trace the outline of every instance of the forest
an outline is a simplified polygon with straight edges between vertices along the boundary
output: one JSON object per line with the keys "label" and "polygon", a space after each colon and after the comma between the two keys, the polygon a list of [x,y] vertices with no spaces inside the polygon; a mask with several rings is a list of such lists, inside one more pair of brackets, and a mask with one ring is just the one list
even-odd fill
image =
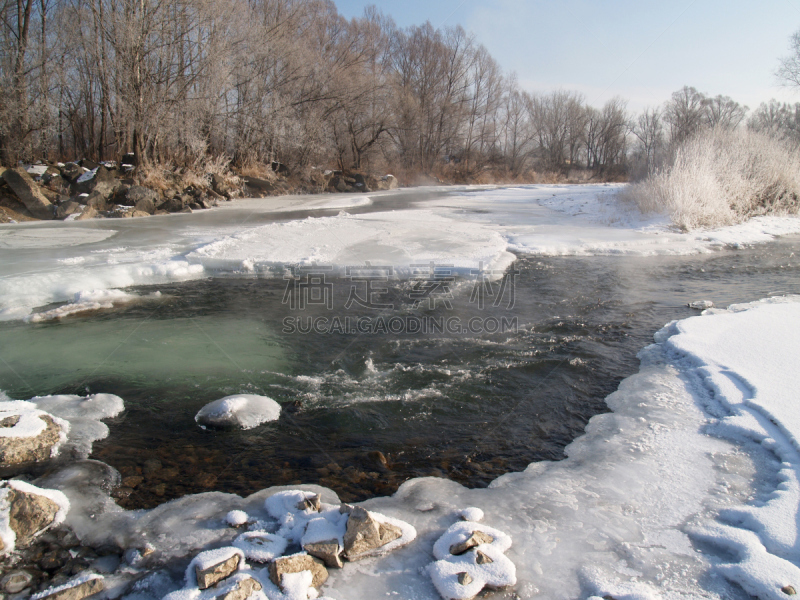
{"label": "forest", "polygon": [[770,102],[751,112],[730,97],[708,95],[686,85],[663,104],[633,115],[624,98],[616,97],[595,108],[582,93],[566,90],[539,93],[521,89],[513,73],[506,73],[485,47],[461,27],[435,28],[429,23],[402,29],[373,6],[358,19],[346,20],[328,0],[3,0],[0,66],[0,160],[7,166],[34,161],[117,161],[132,153],[138,165],[209,172],[230,167],[242,170],[280,162],[296,174],[316,168],[395,173],[407,180],[417,174],[433,175],[450,181],[479,182],[642,178],[664,164],[679,145],[703,129],[749,128],[794,141],[800,138],[800,106]]}

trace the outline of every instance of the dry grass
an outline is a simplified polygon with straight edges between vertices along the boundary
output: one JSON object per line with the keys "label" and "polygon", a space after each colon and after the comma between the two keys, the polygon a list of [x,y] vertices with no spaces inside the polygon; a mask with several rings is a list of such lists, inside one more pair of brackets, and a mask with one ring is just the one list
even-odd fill
{"label": "dry grass", "polygon": [[702,133],[679,147],[672,165],[621,191],[621,199],[634,203],[642,213],[668,213],[676,227],[685,230],[734,224],[754,216],[770,214],[796,214],[800,206],[800,153],[780,141],[762,134],[744,130],[730,131],[716,130]]}

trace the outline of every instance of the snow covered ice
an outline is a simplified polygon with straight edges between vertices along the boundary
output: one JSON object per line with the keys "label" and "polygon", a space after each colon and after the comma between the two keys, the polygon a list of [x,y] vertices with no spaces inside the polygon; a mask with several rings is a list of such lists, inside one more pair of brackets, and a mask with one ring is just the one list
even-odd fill
{"label": "snow covered ice", "polygon": [[[0,320],[21,319],[52,303],[68,303],[32,320],[57,318],[130,300],[112,295],[131,286],[187,281],[222,274],[244,277],[263,276],[283,277],[285,267],[326,264],[339,271],[366,263],[393,267],[395,277],[409,277],[411,265],[432,262],[451,265],[455,274],[467,277],[482,267],[486,271],[504,270],[514,259],[512,252],[548,255],[664,255],[706,253],[719,248],[771,241],[776,236],[800,232],[800,219],[793,217],[760,217],[739,225],[712,230],[682,233],[671,230],[666,216],[641,216],[635,209],[619,204],[616,185],[538,185],[513,188],[456,188],[403,210],[377,210],[376,201],[406,197],[404,191],[352,196],[295,196],[240,201],[197,214],[161,216],[133,223],[118,219],[75,223],[49,222],[0,226]],[[88,308],[82,295],[104,293],[109,294]],[[308,218],[288,221],[286,215],[302,210],[312,215]],[[324,211],[341,210],[337,216],[319,216]]]}

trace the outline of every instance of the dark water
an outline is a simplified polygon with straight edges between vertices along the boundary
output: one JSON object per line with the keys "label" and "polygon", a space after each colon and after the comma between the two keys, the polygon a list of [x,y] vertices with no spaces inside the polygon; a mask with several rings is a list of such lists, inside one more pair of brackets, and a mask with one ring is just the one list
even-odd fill
{"label": "dark water", "polygon": [[[17,398],[49,393],[115,392],[125,400],[126,411],[110,423],[110,437],[95,444],[93,457],[116,467],[128,480],[117,496],[124,507],[147,507],[184,494],[213,490],[247,494],[271,485],[317,483],[333,488],[347,502],[392,493],[406,479],[428,475],[448,477],[470,486],[484,486],[502,473],[524,469],[532,461],[562,459],[564,447],[581,432],[590,417],[606,410],[604,399],[625,377],[639,370],[636,354],[666,322],[698,314],[685,303],[706,298],[721,306],[800,291],[798,272],[800,238],[792,237],[766,245],[699,256],[660,258],[615,257],[519,258],[498,305],[499,284],[482,288],[493,293],[480,308],[474,283],[447,280],[442,287],[381,282],[387,292],[372,295],[372,302],[394,308],[346,307],[354,281],[327,277],[318,292],[329,295],[331,307],[311,303],[303,312],[286,297],[287,280],[215,279],[158,287],[161,298],[90,316],[37,325],[14,323],[0,325],[0,345],[14,344],[13,360],[0,364],[0,388]],[[493,327],[505,319],[511,330],[494,333],[433,332],[409,334],[386,327],[365,333],[284,333],[284,318],[356,318],[402,317],[406,322],[446,323],[449,318]],[[193,421],[194,414],[207,402],[235,393],[265,394],[284,406],[280,420],[246,431],[203,431]]]}

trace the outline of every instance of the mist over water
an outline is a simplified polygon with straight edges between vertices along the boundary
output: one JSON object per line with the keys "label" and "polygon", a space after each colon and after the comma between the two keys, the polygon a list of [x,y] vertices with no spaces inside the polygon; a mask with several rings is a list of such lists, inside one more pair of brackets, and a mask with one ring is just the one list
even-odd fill
{"label": "mist over water", "polygon": [[[667,257],[517,257],[513,307],[508,290],[496,307],[491,297],[480,309],[472,281],[452,281],[447,299],[420,300],[412,283],[386,282],[376,300],[394,307],[383,311],[347,304],[354,281],[328,277],[331,309],[317,303],[301,311],[286,301],[287,280],[218,278],[133,289],[144,296],[158,289],[162,296],[100,312],[42,324],[0,322],[0,388],[16,399],[52,393],[115,393],[125,399],[126,411],[110,424],[111,436],[96,445],[93,457],[113,465],[126,477],[144,477],[144,482],[118,500],[125,507],[147,507],[189,493],[216,490],[245,494],[273,485],[317,482],[336,490],[345,501],[392,493],[407,478],[431,475],[448,477],[470,486],[484,486],[504,472],[523,470],[532,461],[561,459],[564,447],[582,431],[590,416],[607,410],[603,399],[639,367],[636,354],[666,322],[695,314],[686,303],[708,298],[719,306],[800,291],[797,260],[800,238],[788,237],[770,244],[703,255]],[[507,319],[516,323],[515,330],[490,334],[434,332],[412,334],[380,332],[285,333],[285,318],[373,318],[378,315],[440,320]],[[280,420],[246,431],[202,431],[193,417],[206,402],[240,392],[268,395],[284,406]]]}

